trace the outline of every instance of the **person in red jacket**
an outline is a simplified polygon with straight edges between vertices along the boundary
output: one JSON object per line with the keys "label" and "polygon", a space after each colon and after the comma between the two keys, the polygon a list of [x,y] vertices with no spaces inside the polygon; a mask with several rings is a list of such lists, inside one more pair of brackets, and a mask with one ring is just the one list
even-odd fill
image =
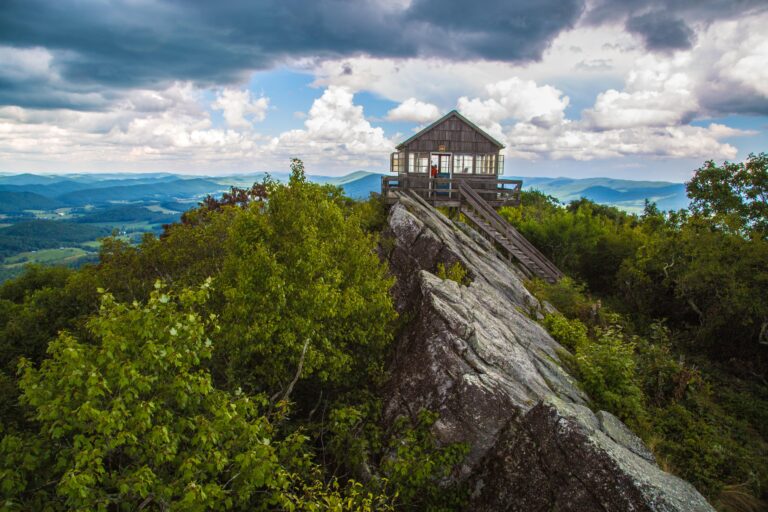
{"label": "person in red jacket", "polygon": [[431,166],[430,172],[430,176],[431,178],[429,184],[429,190],[430,188],[429,197],[433,196],[432,195],[432,191],[435,187],[432,180],[438,176],[438,170],[437,165],[433,164]]}

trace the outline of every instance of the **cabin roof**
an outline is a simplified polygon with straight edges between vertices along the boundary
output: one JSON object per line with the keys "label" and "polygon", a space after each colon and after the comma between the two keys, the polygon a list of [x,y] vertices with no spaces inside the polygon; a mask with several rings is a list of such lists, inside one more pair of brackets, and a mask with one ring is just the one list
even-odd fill
{"label": "cabin roof", "polygon": [[505,146],[498,141],[465,117],[456,110],[451,110],[451,111],[401,143],[395,148],[399,150],[402,149],[411,142],[433,129],[446,120],[452,117],[456,117],[463,122],[481,134],[481,135],[500,149],[501,149]]}

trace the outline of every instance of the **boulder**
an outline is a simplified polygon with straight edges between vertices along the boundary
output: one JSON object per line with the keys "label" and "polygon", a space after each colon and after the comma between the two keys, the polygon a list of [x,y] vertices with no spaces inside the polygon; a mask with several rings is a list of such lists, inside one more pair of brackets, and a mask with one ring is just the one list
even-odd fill
{"label": "boulder", "polygon": [[[660,470],[647,446],[619,420],[603,410],[595,414],[588,408],[589,400],[561,364],[559,355],[565,351],[535,320],[541,317],[541,305],[524,287],[525,274],[512,263],[503,259],[493,246],[465,224],[452,221],[417,197],[403,196],[391,209],[380,247],[397,279],[393,291],[396,307],[407,323],[399,336],[385,393],[384,415],[389,422],[401,415],[415,416],[423,408],[440,413],[433,430],[440,443],[462,442],[470,446],[469,454],[453,478],[467,484],[472,491],[468,510],[603,510],[712,511],[710,505],[690,484]],[[468,285],[436,277],[439,263],[449,268],[458,262],[467,270]]]}

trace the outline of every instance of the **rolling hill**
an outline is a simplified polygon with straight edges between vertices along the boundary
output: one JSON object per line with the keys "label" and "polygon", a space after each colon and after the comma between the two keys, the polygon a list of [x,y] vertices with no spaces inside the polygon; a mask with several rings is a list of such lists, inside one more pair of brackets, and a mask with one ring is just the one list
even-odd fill
{"label": "rolling hill", "polygon": [[13,213],[25,210],[52,210],[64,206],[60,201],[31,192],[13,192],[0,190],[0,213]]}
{"label": "rolling hill", "polygon": [[584,197],[598,203],[614,206],[635,213],[642,211],[646,199],[657,204],[661,210],[676,210],[689,206],[684,183],[675,183],[656,181],[644,181],[624,180],[608,178],[589,178],[579,179],[571,178],[509,177],[523,180],[524,188],[528,190],[538,190],[548,195],[555,197],[562,202],[567,202]]}
{"label": "rolling hill", "polygon": [[98,204],[121,201],[160,200],[200,196],[207,194],[216,194],[227,188],[210,180],[196,178],[194,179],[180,179],[169,181],[106,187],[102,188],[89,188],[67,193],[57,197],[58,200],[71,205]]}

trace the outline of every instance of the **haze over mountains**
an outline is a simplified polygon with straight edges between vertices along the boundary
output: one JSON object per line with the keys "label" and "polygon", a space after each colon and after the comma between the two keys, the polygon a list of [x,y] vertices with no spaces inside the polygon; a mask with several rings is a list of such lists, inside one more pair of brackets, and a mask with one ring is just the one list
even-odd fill
{"label": "haze over mountains", "polygon": [[[264,178],[267,173],[259,172],[217,176],[191,176],[166,173],[126,174],[107,173],[92,174],[37,175],[33,174],[0,175],[0,281],[18,274],[27,263],[36,263],[77,265],[97,259],[100,238],[114,233],[129,242],[137,242],[147,232],[160,233],[163,225],[178,221],[182,213],[195,205],[208,194],[218,195],[233,186],[246,187]],[[600,203],[613,205],[632,212],[642,211],[645,199],[656,202],[660,209],[678,209],[687,206],[684,185],[679,183],[621,180],[605,178],[574,179],[570,178],[523,178],[525,188],[539,190],[564,202],[584,197]],[[365,171],[357,171],[342,177],[308,176],[311,181],[341,186],[350,198],[363,199],[380,190],[381,174]],[[268,173],[276,180],[287,180],[288,174],[284,172]]]}

